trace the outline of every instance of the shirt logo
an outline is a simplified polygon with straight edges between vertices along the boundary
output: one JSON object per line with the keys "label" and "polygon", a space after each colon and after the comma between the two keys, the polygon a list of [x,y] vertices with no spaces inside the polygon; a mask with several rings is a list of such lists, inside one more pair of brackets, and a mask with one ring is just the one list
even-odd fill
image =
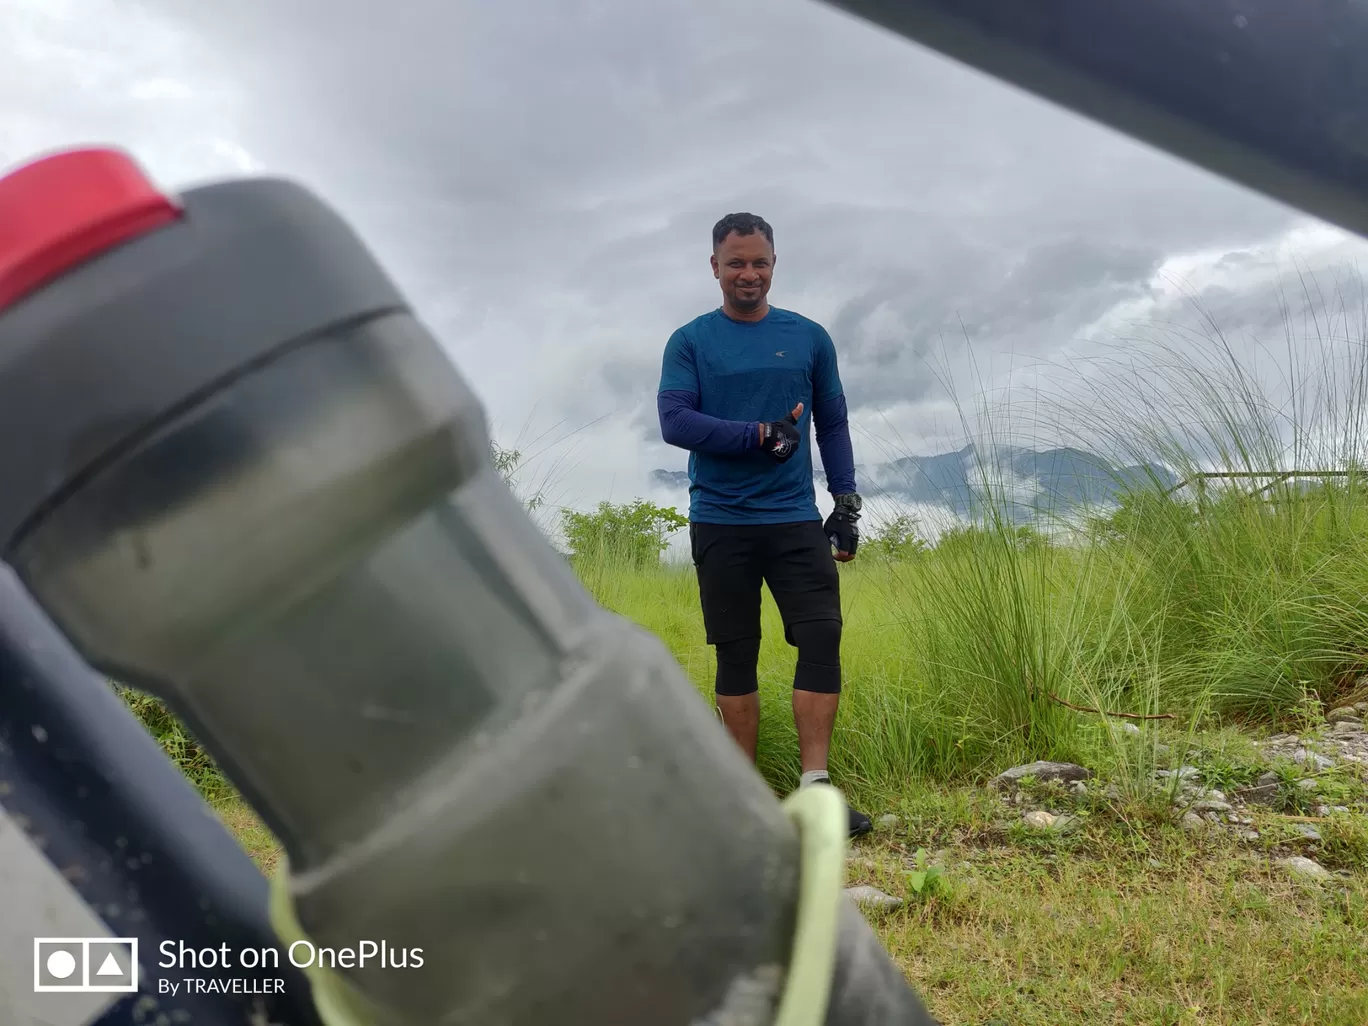
{"label": "shirt logo", "polygon": [[785,356],[785,351],[776,351],[775,354],[776,356],[781,358]]}

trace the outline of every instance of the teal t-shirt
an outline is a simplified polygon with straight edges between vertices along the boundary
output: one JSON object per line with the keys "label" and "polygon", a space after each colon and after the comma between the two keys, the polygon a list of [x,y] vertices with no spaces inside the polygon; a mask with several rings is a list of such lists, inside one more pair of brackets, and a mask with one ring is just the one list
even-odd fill
{"label": "teal t-shirt", "polygon": [[721,420],[748,424],[783,419],[799,401],[805,406],[797,426],[802,442],[797,454],[780,464],[753,443],[738,451],[718,452],[690,451],[690,520],[701,524],[767,524],[820,520],[814,489],[811,422],[813,406],[842,396],[834,345],[827,331],[818,323],[793,312],[774,307],[758,322],[735,321],[717,308],[674,331],[665,347],[659,393],[688,393],[698,396],[698,412]]}

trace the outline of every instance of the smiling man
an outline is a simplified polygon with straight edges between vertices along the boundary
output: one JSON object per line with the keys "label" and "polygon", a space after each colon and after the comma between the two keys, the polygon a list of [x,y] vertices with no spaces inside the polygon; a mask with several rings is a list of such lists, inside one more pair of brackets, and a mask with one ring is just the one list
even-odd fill
{"label": "smiling man", "polygon": [[[828,781],[828,755],[842,682],[840,655],[842,612],[836,563],[856,556],[861,499],[857,493],[845,401],[832,339],[817,322],[767,303],[775,260],[771,225],[751,213],[728,214],[714,226],[711,265],[722,291],[723,305],[676,330],[666,345],[658,397],[659,420],[665,442],[690,451],[690,538],[708,644],[716,651],[715,699],[727,730],[753,762],[756,755],[760,711],[757,672],[761,635],[761,585],[766,583],[782,616],[787,642],[798,650],[792,697],[804,785]],[[836,508],[824,524],[816,504],[809,435],[811,423]],[[869,817],[852,809],[849,814],[852,837],[870,830]]]}

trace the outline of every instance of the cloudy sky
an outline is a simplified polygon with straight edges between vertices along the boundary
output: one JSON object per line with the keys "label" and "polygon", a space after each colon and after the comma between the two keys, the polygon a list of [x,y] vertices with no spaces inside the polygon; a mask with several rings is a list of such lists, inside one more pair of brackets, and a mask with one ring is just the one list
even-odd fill
{"label": "cloudy sky", "polygon": [[568,5],[529,0],[415,0],[402,4],[339,0],[258,0],[189,4],[167,0],[7,0],[0,14],[0,166],[56,146],[103,141],[128,146],[163,185],[179,187],[226,175],[263,172],[298,177],[339,207],[371,244],[486,402],[495,438],[533,454],[526,482],[573,506],[651,495],[650,471],[683,469],[687,456],[661,443],[653,409],[662,347],[673,328],[720,302],[708,265],[710,225],[726,211],[754,210],[775,225],[778,259],[771,301],[825,322],[838,348],[861,463],[959,449],[980,391],[1002,396],[1013,429],[1049,442],[1038,398],[1066,393],[1061,382],[1095,354],[1134,354],[1137,333],[1192,348],[1212,316],[1241,357],[1276,381],[1278,350],[1325,326],[1365,250],[1358,241],[809,0],[582,0]]}

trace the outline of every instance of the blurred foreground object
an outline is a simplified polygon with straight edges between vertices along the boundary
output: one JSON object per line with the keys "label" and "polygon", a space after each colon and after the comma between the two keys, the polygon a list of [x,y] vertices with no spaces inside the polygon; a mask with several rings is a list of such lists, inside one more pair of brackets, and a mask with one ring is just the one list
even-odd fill
{"label": "blurred foreground object", "polygon": [[[15,226],[0,242],[0,437],[11,441],[0,460],[0,555],[89,668],[161,698],[182,719],[286,848],[269,914],[282,941],[372,953],[369,961],[307,970],[317,1011],[330,1026],[622,1024],[664,1026],[914,1026],[931,1022],[852,902],[843,897],[845,806],[829,787],[780,803],[725,733],[666,648],[649,633],[596,605],[493,468],[481,403],[346,222],[304,187],[274,178],[231,180],[163,197],[119,151],[83,150],[49,155],[0,180],[0,224]],[[236,896],[246,915],[262,916],[265,895],[244,883]],[[155,961],[145,956],[144,989],[156,986]]]}
{"label": "blurred foreground object", "polygon": [[1359,234],[1368,234],[1368,60],[1368,5],[1358,0],[1224,0],[1218,4],[1188,0],[1050,0],[820,0],[1255,190]]}

